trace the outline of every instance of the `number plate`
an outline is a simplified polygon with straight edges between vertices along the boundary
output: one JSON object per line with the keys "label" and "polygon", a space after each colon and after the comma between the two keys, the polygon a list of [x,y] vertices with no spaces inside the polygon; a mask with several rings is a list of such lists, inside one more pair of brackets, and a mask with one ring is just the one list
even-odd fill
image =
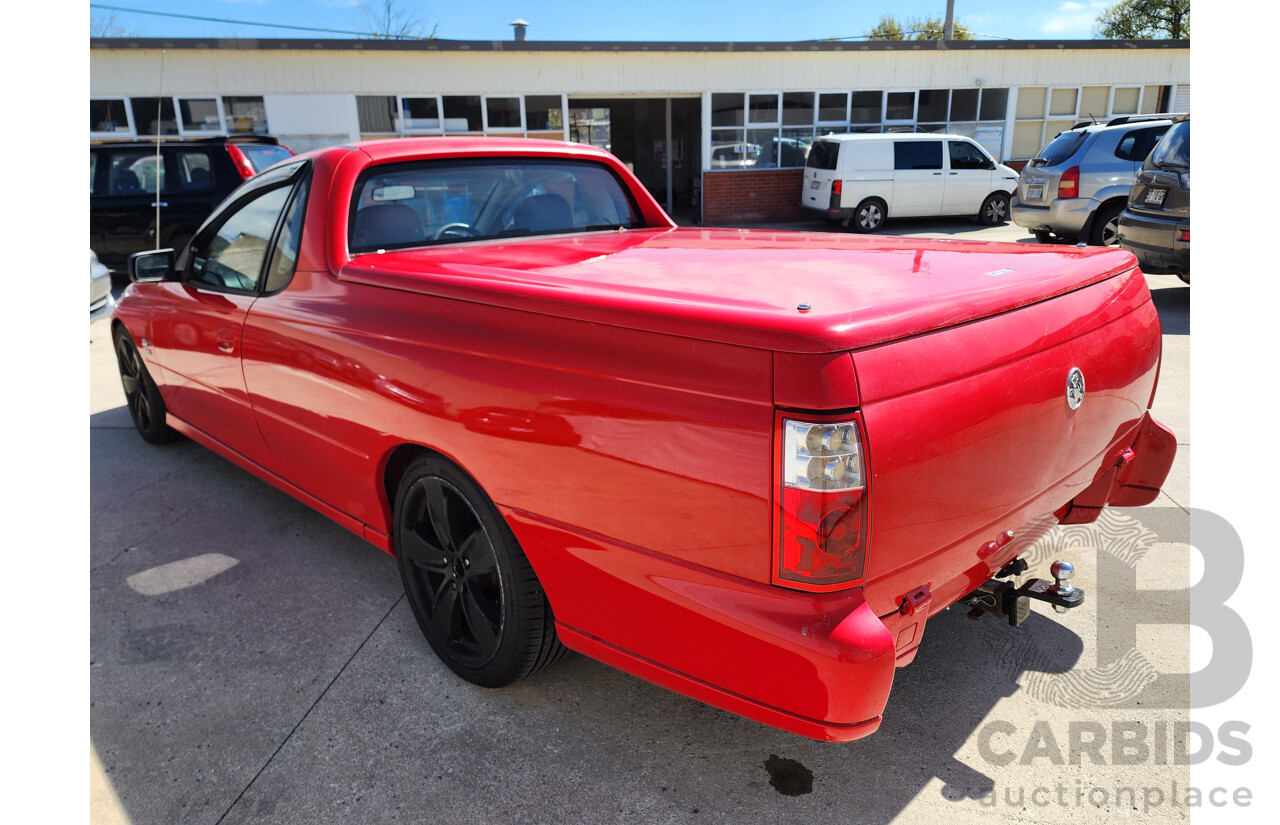
{"label": "number plate", "polygon": [[811,182],[811,190],[818,190],[821,185],[820,181],[815,180]]}
{"label": "number plate", "polygon": [[1144,204],[1150,206],[1162,206],[1167,192],[1168,191],[1164,189],[1153,188],[1146,191],[1144,198]]}
{"label": "number plate", "polygon": [[1027,200],[1043,200],[1044,185],[1042,184],[1027,185]]}

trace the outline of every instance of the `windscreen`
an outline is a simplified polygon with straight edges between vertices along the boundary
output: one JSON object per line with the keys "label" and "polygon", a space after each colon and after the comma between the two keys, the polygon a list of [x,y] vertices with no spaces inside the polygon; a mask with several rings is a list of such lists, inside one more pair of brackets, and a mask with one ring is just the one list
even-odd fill
{"label": "windscreen", "polygon": [[642,225],[638,209],[620,180],[604,165],[589,161],[512,158],[422,161],[378,167],[365,172],[358,181],[353,202],[349,244],[352,253],[486,239],[575,232],[610,231]]}

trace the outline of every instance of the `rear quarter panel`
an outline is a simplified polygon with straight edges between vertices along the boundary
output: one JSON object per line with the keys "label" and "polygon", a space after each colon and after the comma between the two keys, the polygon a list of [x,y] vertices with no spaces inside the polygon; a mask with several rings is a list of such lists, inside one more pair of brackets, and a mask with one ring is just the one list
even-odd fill
{"label": "rear quarter panel", "polygon": [[[855,352],[872,473],[871,526],[866,597],[879,616],[895,611],[905,593],[926,584],[933,593],[932,610],[937,611],[969,592],[1020,550],[1017,541],[995,553],[989,544],[1007,529],[1021,535],[1053,523],[1052,513],[1093,482],[1110,451],[1132,439],[1154,392],[1160,354],[1160,324],[1141,273],[1135,270],[1048,301],[963,325]],[[1079,367],[1086,377],[1087,395],[1079,410],[1070,411],[1064,397],[1070,368]]]}

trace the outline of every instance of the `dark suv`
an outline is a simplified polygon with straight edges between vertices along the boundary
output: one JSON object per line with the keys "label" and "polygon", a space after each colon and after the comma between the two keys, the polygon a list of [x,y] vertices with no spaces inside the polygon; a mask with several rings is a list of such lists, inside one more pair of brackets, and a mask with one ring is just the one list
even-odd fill
{"label": "dark suv", "polygon": [[1165,134],[1145,161],[1132,187],[1126,209],[1121,213],[1118,224],[1118,244],[1135,254],[1143,271],[1160,274],[1176,274],[1186,283],[1190,284],[1190,236],[1189,217],[1190,195],[1190,123],[1189,116],[1179,118]]}
{"label": "dark suv", "polygon": [[[130,254],[148,249],[170,247],[180,250],[204,219],[242,182],[294,153],[278,143],[273,137],[255,136],[161,142],[158,159],[155,141],[105,142],[90,145],[90,246],[103,264],[122,271]],[[159,230],[157,243],[157,202],[159,206]]]}

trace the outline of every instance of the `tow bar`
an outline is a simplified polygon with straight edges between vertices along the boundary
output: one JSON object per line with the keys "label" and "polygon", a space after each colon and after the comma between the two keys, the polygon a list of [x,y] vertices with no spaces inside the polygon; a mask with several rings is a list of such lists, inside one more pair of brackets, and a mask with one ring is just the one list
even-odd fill
{"label": "tow bar", "polygon": [[1083,604],[1085,592],[1071,585],[1070,581],[1074,574],[1074,567],[1069,561],[1059,560],[1052,563],[1050,570],[1054,580],[1052,584],[1042,579],[1032,579],[1017,588],[1013,582],[1001,580],[1020,574],[1029,568],[1023,559],[1014,559],[990,579],[958,602],[970,607],[969,618],[979,620],[990,614],[1000,619],[1007,619],[1011,626],[1019,626],[1030,615],[1030,600],[1034,599],[1050,603],[1059,614]]}

